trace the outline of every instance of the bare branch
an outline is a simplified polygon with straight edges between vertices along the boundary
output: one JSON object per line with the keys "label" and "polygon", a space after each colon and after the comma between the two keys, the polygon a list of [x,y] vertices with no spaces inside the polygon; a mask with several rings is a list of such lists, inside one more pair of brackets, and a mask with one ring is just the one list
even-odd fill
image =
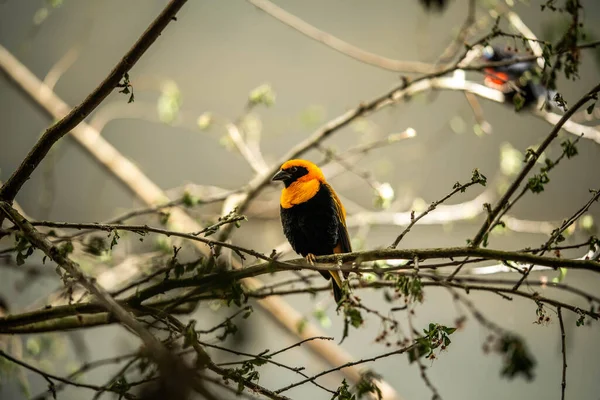
{"label": "bare branch", "polygon": [[566,339],[564,323],[562,315],[562,307],[558,305],[557,310],[558,316],[561,334],[561,341],[562,363],[562,369],[561,392],[561,400],[565,400],[566,378],[566,371],[567,367],[566,356],[566,346],[565,341]]}
{"label": "bare branch", "polygon": [[[155,359],[161,371],[167,376],[182,368],[179,363],[160,341],[153,336],[147,329],[119,304],[103,289],[84,275],[79,266],[62,253],[46,239],[24,218],[6,202],[2,201],[0,207],[5,215],[25,234],[30,242],[42,251],[62,268],[74,279],[97,298],[101,305],[126,326],[135,332],[142,340]],[[173,388],[177,394],[185,388]]]}
{"label": "bare branch", "polygon": [[[172,0],[152,23],[133,46],[99,86],[78,106],[57,123],[48,128],[24,160],[20,166],[0,189],[0,199],[12,202],[20,189],[54,144],[87,117],[117,86],[126,73],[132,68],[146,51],[155,41],[170,22],[175,19],[175,15],[187,0]],[[0,46],[0,53],[7,53],[4,48]],[[7,54],[2,54],[5,58]]]}
{"label": "bare branch", "polygon": [[416,73],[430,73],[435,71],[434,66],[426,63],[411,61],[403,61],[390,59],[364,50],[346,42],[305,22],[301,19],[291,14],[267,0],[247,0],[253,5],[285,24],[314,40],[319,42],[345,55],[361,62],[387,70],[395,72]]}
{"label": "bare branch", "polygon": [[552,129],[550,133],[538,148],[530,156],[527,162],[517,177],[492,210],[481,228],[471,242],[471,246],[479,246],[483,240],[485,235],[493,224],[501,211],[535,164],[537,160],[542,153],[557,136],[562,126],[575,112],[589,101],[595,98],[596,94],[600,91],[600,84],[597,85],[585,95],[564,114],[557,125]]}

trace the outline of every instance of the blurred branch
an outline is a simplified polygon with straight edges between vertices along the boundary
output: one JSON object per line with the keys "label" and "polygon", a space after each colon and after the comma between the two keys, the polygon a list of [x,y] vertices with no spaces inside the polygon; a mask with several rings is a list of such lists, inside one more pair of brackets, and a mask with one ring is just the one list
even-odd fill
{"label": "blurred branch", "polygon": [[231,138],[238,150],[257,174],[261,174],[267,171],[268,167],[260,152],[252,150],[243,138],[237,125],[230,122],[226,122],[225,127],[230,138]]}
{"label": "blurred branch", "polygon": [[466,39],[472,27],[475,22],[476,12],[476,0],[468,0],[467,16],[461,27],[457,36],[453,40],[450,45],[446,48],[438,59],[437,64],[443,64],[447,62],[455,56],[457,51],[466,43]]}
{"label": "blurred branch", "polygon": [[[483,204],[492,201],[494,197],[492,190],[487,190],[473,199],[462,203],[450,205],[438,205],[434,211],[430,212],[420,220],[421,225],[443,224],[455,221],[466,220],[475,217],[483,212]],[[347,222],[348,226],[355,226],[363,224],[406,226],[412,223],[411,212],[368,211],[362,211],[349,216]]]}
{"label": "blurred branch", "polygon": [[[596,127],[592,127],[580,124],[576,122],[567,120],[562,126],[562,129],[572,134],[576,135],[580,135],[584,138],[588,139],[600,144],[600,131]],[[557,125],[562,120],[562,116],[548,111],[536,109],[534,112],[534,114],[540,117],[548,122],[553,125]]]}
{"label": "blurred branch", "polygon": [[68,50],[50,70],[46,75],[43,82],[50,90],[53,90],[56,84],[60,78],[76,61],[78,59],[81,52],[82,44],[77,44]]}
{"label": "blurred branch", "polygon": [[395,72],[414,73],[430,73],[435,71],[435,66],[426,63],[411,61],[403,61],[390,59],[364,50],[342,40],[311,25],[267,0],[248,0],[248,2],[283,23],[314,40],[319,42],[347,56],[356,60],[376,67]]}
{"label": "blurred branch", "polygon": [[[119,356],[101,359],[83,364],[82,366],[72,373],[68,375],[66,379],[71,380],[92,369],[106,365],[119,363],[125,360],[133,358],[137,356],[137,353],[132,353]],[[57,392],[65,388],[68,384],[60,382],[62,384],[54,386],[54,392],[48,393],[48,391],[44,393],[38,395],[32,398],[32,400],[43,400]]]}
{"label": "blurred branch", "polygon": [[[94,129],[85,123],[81,123],[72,130],[73,137],[100,163],[111,173],[120,179],[129,190],[151,207],[169,202],[167,195],[133,163],[121,154]],[[41,105],[51,117],[60,118],[68,113],[69,107],[52,91],[44,90],[44,85],[24,66],[0,47],[0,66],[19,88],[23,90],[37,105]],[[297,331],[298,324],[305,320],[303,316],[281,298],[274,296],[267,298],[259,299],[258,303],[292,334],[302,339],[317,336],[326,336],[313,324],[307,323],[301,333]],[[312,341],[307,344],[314,352],[332,365],[338,365],[351,361],[353,357],[333,342]],[[169,214],[168,225],[179,231],[197,232],[203,229],[196,221],[181,209],[172,207],[163,210]],[[386,400],[400,399],[394,389],[385,382],[380,382],[380,387]],[[247,291],[259,290],[263,285],[258,279],[247,278],[242,282]],[[343,371],[352,382],[359,382],[361,378],[360,371],[354,368],[348,368]],[[210,256],[210,249],[206,245],[199,243],[197,247],[202,254]],[[241,263],[233,258],[232,268],[241,268]],[[271,174],[259,175],[268,181],[276,171]],[[77,321],[72,321],[72,327],[77,327]],[[39,96],[43,91],[46,96]],[[113,290],[110,286],[105,290]]]}
{"label": "blurred branch", "polygon": [[[517,13],[516,13],[508,9],[505,13],[506,17],[514,28],[520,33],[523,39],[527,41],[535,56],[538,56],[537,61],[541,68],[543,66],[543,60],[541,57],[543,53],[542,48],[539,41],[536,36],[522,20]],[[506,9],[507,9],[507,5],[501,5]]]}
{"label": "blurred branch", "polygon": [[[103,388],[99,386],[82,383],[45,372],[37,368],[11,356],[0,349],[0,356],[31,371],[36,373],[44,378],[48,384],[48,391],[54,393],[55,393],[56,389],[54,381],[60,382],[64,384],[76,387],[90,389],[96,391],[102,390]],[[133,399],[136,397],[124,392],[123,396],[128,399]],[[109,389],[107,390],[117,393],[121,392],[117,389]]]}
{"label": "blurred branch", "polygon": [[[4,213],[22,232],[33,245],[41,250],[64,270],[77,282],[94,295],[101,305],[126,326],[135,332],[142,340],[155,359],[159,368],[164,375],[168,376],[181,369],[179,363],[169,351],[147,329],[119,304],[103,289],[84,275],[79,266],[41,235],[30,223],[6,202],[0,202],[0,208]],[[173,386],[174,393],[181,393],[182,388],[177,389]]]}
{"label": "blurred branch", "polygon": [[[79,124],[115,89],[125,75],[137,62],[146,51],[154,42],[170,22],[175,19],[175,15],[187,0],[172,0],[152,23],[144,33],[99,86],[78,106],[74,108],[59,121],[46,130],[40,139],[26,157],[20,166],[0,189],[0,199],[5,201],[12,202],[22,186],[55,143]],[[0,57],[4,59],[10,59],[13,57],[0,45]],[[10,77],[16,71],[4,70]],[[4,69],[6,63],[0,63]]]}

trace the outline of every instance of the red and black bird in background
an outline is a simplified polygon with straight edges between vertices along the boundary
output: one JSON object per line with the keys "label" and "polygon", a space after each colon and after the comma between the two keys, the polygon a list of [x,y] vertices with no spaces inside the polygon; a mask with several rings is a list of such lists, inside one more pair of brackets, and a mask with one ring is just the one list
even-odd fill
{"label": "red and black bird in background", "polygon": [[[521,61],[510,65],[487,68],[484,69],[485,75],[485,85],[494,89],[501,91],[505,94],[507,102],[513,103],[516,94],[520,93],[524,100],[522,108],[536,104],[542,97],[546,102],[546,106],[557,107],[556,103],[553,100],[555,92],[550,91],[540,82],[539,71],[539,67],[535,61]],[[503,49],[497,46],[485,46],[482,57],[487,62],[508,61],[522,57],[524,55],[507,49]]]}
{"label": "red and black bird in background", "polygon": [[[284,233],[294,251],[306,258],[308,262],[313,263],[315,256],[352,252],[351,245],[346,225],[346,212],[339,198],[331,186],[327,183],[321,170],[314,164],[308,161],[296,159],[287,161],[273,177],[272,181],[282,181],[285,185],[280,198],[280,215]],[[318,272],[327,279],[332,279],[334,298],[338,304],[342,298],[342,278],[337,271]]]}

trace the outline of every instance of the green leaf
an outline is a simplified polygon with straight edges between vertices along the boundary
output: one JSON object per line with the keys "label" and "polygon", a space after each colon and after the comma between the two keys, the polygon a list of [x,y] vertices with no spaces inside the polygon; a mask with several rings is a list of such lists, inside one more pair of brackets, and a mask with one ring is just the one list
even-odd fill
{"label": "green leaf", "polygon": [[158,99],[157,106],[157,110],[160,121],[166,124],[172,124],[178,117],[183,103],[182,94],[177,84],[171,80],[166,80],[161,86],[161,94]]}
{"label": "green leaf", "polygon": [[566,157],[570,159],[578,154],[578,151],[574,143],[573,144],[570,140],[566,139],[565,141],[561,142],[561,146]]}
{"label": "green leaf", "polygon": [[596,105],[595,101],[594,103],[590,104],[586,109],[587,114],[591,115],[593,112]]}
{"label": "green leaf", "polygon": [[190,347],[194,343],[197,341],[197,333],[195,329],[196,322],[197,321],[192,319],[185,328],[184,333],[184,340],[183,347],[184,349]]}
{"label": "green leaf", "polygon": [[213,123],[213,117],[212,113],[208,112],[206,112],[202,114],[197,118],[197,125],[200,130],[205,130],[209,128]]}
{"label": "green leaf", "polygon": [[264,84],[254,89],[250,92],[248,100],[249,104],[253,106],[261,104],[269,107],[275,104],[275,94],[272,88],[269,84]]}
{"label": "green leaf", "polygon": [[520,93],[516,93],[513,98],[513,104],[515,108],[515,111],[518,111],[522,109],[525,103],[525,99]]}
{"label": "green leaf", "polygon": [[565,278],[567,273],[567,269],[565,268],[559,268],[559,274],[558,276],[553,278],[552,281],[554,283],[558,283],[562,282]]}
{"label": "green leaf", "polygon": [[501,371],[501,376],[511,379],[521,375],[526,379],[530,381],[534,378],[533,370],[536,364],[536,362],[523,341],[518,337],[511,334],[506,334],[501,338],[497,351],[502,355],[503,365]]}

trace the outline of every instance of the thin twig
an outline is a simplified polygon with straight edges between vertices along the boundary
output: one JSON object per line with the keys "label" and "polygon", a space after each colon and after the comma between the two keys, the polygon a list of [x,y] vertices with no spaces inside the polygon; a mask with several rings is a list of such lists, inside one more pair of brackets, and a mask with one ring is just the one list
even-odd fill
{"label": "thin twig", "polygon": [[[566,220],[563,223],[558,229],[556,229],[548,240],[542,247],[541,256],[545,253],[551,244],[555,242],[562,234],[566,230],[584,214],[590,208],[593,203],[597,202],[600,197],[600,189],[593,191],[594,194],[590,200],[582,207],[578,210],[570,217]],[[521,278],[514,287],[516,291],[529,275],[534,265],[530,265]]]}
{"label": "thin twig", "polygon": [[470,182],[466,184],[459,185],[457,184],[451,192],[441,199],[433,202],[426,210],[421,213],[416,217],[414,217],[414,212],[411,213],[411,221],[401,234],[397,237],[390,247],[390,248],[395,249],[403,238],[420,219],[424,217],[432,211],[436,209],[436,207],[444,202],[449,199],[457,193],[465,191],[469,187],[480,183],[478,179]]}
{"label": "thin twig", "polygon": [[315,336],[317,337],[312,337],[308,338],[289,346],[277,351],[270,353],[269,356],[272,357],[278,354],[280,354],[289,350],[296,347],[300,347],[303,344],[309,341],[316,340],[334,340],[334,338],[332,337],[320,336]]}
{"label": "thin twig", "polygon": [[[102,306],[116,318],[136,333],[142,340],[157,362],[158,366],[166,377],[180,370],[182,366],[157,338],[153,335],[138,321],[109,295],[106,291],[85,275],[81,270],[79,266],[46,239],[24,218],[6,202],[0,202],[0,208],[3,212],[25,235],[31,244],[43,251],[47,256],[55,262],[83,287],[95,296]],[[177,394],[180,390],[173,389]]]}
{"label": "thin twig", "polygon": [[[533,167],[542,153],[558,135],[562,126],[571,116],[574,113],[586,103],[594,98],[600,90],[600,84],[598,84],[578,101],[578,102],[565,113],[557,125],[552,129],[550,133],[542,143],[535,151],[530,153],[527,163],[493,209],[491,209],[483,225],[470,243],[471,247],[478,247],[484,239],[489,230],[494,224],[498,215],[499,215],[521,183]],[[455,270],[447,279],[450,280],[461,270],[462,266],[458,266]]]}
{"label": "thin twig", "polygon": [[565,345],[566,337],[564,323],[562,315],[562,307],[558,305],[557,310],[560,327],[561,335],[561,341],[562,363],[562,369],[561,392],[561,400],[565,400],[566,380],[566,371],[567,367],[566,356],[566,343]]}
{"label": "thin twig", "polygon": [[349,362],[340,366],[323,371],[311,377],[306,379],[289,385],[275,391],[278,394],[289,390],[293,388],[304,384],[308,382],[311,382],[320,377],[329,374],[333,372],[339,371],[345,368],[371,362],[394,355],[403,354],[411,350],[417,346],[414,343],[413,345],[385,353],[374,357],[361,359],[356,361]]}
{"label": "thin twig", "polygon": [[[53,381],[57,381],[67,385],[94,390],[94,391],[98,391],[103,390],[103,387],[95,385],[81,383],[76,381],[71,380],[58,376],[45,372],[35,367],[13,357],[6,353],[0,349],[0,355],[8,360],[17,364],[42,376],[49,384],[49,391],[53,392],[55,389]],[[136,398],[128,393],[121,394],[126,398],[131,399]],[[113,391],[119,393],[121,392],[109,388],[105,390]]]}
{"label": "thin twig", "polygon": [[429,64],[420,62],[394,60],[366,51],[340,39],[311,25],[267,0],[247,0],[252,4],[266,13],[310,38],[327,46],[345,55],[361,62],[387,70],[395,72],[414,73],[430,73],[435,71],[435,67]]}

